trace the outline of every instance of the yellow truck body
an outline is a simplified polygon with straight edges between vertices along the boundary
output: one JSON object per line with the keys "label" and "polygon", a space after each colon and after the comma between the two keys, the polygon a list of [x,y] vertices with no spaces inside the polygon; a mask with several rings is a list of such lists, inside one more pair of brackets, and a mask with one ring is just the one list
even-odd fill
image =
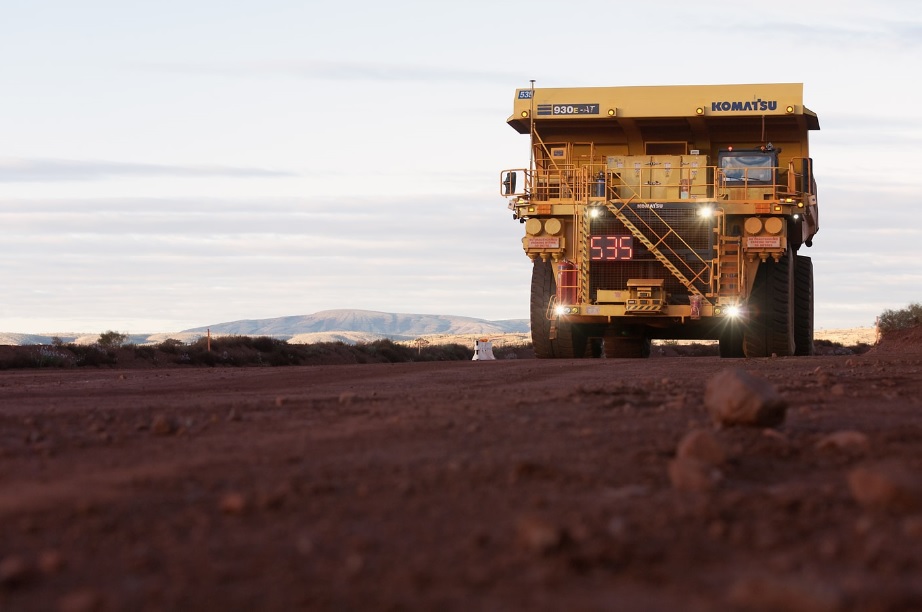
{"label": "yellow truck body", "polygon": [[802,84],[781,84],[517,89],[508,125],[531,138],[529,166],[501,171],[500,187],[515,218],[524,225],[523,249],[533,263],[530,323],[538,357],[641,357],[648,354],[651,338],[717,339],[724,357],[813,354],[813,261],[800,253],[819,230],[818,203],[807,134],[819,128],[818,116],[804,106]]}

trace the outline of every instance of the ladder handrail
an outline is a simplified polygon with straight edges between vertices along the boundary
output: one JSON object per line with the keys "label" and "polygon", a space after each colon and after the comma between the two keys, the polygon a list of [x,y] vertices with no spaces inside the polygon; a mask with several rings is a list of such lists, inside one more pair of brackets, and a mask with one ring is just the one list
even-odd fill
{"label": "ladder handrail", "polygon": [[[633,224],[623,211],[626,207],[630,211],[629,204],[635,200],[634,195],[618,207],[613,200],[606,200],[605,205],[625,226],[631,233],[635,237],[666,267],[669,272],[693,294],[701,297],[704,302],[710,304],[701,291],[695,286],[693,281],[689,280],[668,257],[659,250],[648,237]],[[708,263],[702,260],[707,267]],[[695,278],[701,275],[700,271]]]}

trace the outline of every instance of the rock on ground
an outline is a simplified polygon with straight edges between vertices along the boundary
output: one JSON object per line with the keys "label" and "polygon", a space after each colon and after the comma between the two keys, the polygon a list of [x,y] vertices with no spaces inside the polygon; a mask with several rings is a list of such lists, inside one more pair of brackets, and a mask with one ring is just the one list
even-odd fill
{"label": "rock on ground", "polygon": [[694,459],[710,465],[718,466],[726,462],[726,451],[722,444],[712,432],[702,429],[697,429],[687,433],[678,444],[675,456],[679,459]]}
{"label": "rock on ground", "polygon": [[849,472],[847,478],[850,491],[854,499],[867,509],[901,511],[922,511],[922,478],[902,463],[888,462],[857,466]]}
{"label": "rock on ground", "polygon": [[714,465],[692,458],[678,458],[668,463],[668,476],[673,487],[678,490],[699,493],[704,493],[714,490],[723,478],[722,473]]}
{"label": "rock on ground", "polygon": [[785,418],[787,403],[770,382],[752,375],[740,369],[733,368],[721,371],[710,379],[707,385],[705,395],[705,405],[713,420],[720,425],[731,426],[773,427],[781,424]]}
{"label": "rock on ground", "polygon": [[867,435],[857,431],[850,431],[844,430],[831,433],[821,438],[816,444],[816,448],[820,450],[835,450],[852,453],[867,453],[870,449],[870,443]]}

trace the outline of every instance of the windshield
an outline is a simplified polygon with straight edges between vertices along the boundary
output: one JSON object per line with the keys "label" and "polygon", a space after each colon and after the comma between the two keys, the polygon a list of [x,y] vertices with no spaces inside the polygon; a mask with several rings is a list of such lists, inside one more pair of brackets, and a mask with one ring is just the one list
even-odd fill
{"label": "windshield", "polygon": [[720,160],[720,164],[727,181],[744,181],[771,184],[772,180],[773,156],[765,154],[747,154],[743,155],[723,155]]}

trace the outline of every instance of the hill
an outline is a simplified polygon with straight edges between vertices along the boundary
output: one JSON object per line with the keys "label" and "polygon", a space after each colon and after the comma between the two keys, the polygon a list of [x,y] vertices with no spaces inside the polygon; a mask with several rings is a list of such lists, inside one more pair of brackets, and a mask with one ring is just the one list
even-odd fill
{"label": "hill", "polygon": [[392,313],[362,310],[341,309],[321,311],[310,315],[236,321],[189,329],[183,333],[205,333],[209,328],[213,335],[239,335],[258,336],[263,335],[286,339],[298,337],[298,342],[304,342],[306,338],[324,337],[331,333],[354,332],[362,335],[351,334],[346,341],[369,337],[373,339],[385,337],[395,340],[410,340],[421,336],[440,335],[495,335],[507,333],[524,333],[529,331],[529,322],[524,319],[493,321],[468,317],[444,315]]}

